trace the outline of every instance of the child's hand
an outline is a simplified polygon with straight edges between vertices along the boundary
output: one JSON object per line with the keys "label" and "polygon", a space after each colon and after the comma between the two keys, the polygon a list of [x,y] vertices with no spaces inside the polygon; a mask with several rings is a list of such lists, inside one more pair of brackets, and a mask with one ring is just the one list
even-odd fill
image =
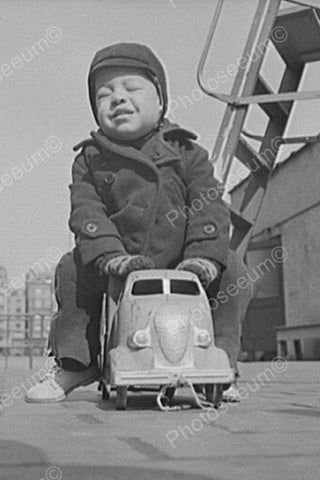
{"label": "child's hand", "polygon": [[137,270],[153,269],[155,267],[154,263],[151,258],[141,255],[122,255],[116,257],[112,259],[105,265],[104,270],[104,274],[110,274],[117,275],[122,277],[126,277],[130,273]]}
{"label": "child's hand", "polygon": [[200,258],[193,258],[191,259],[187,259],[181,262],[175,269],[189,271],[196,274],[199,278],[202,284],[205,289],[216,279],[219,274],[219,265],[216,264],[206,259]]}

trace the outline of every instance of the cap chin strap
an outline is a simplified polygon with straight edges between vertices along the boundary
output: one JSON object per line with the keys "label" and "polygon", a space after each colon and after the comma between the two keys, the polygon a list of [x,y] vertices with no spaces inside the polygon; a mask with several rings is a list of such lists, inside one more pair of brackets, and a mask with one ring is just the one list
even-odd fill
{"label": "cap chin strap", "polygon": [[150,78],[152,82],[155,86],[157,91],[160,102],[161,110],[161,115],[158,123],[163,120],[164,114],[164,107],[165,107],[164,103],[164,99],[162,89],[159,81],[157,77],[151,73],[152,72],[147,71],[147,74]]}
{"label": "cap chin strap", "polygon": [[165,114],[164,109],[165,108],[163,95],[162,91],[161,86],[157,78],[155,77],[154,81],[156,86],[160,102],[161,109],[161,113],[160,120],[162,120]]}

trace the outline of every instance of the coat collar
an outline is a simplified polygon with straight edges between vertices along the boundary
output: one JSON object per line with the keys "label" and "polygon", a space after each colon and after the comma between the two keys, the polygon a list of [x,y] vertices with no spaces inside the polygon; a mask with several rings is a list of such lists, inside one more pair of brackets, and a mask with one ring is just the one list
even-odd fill
{"label": "coat collar", "polygon": [[106,137],[100,129],[96,132],[91,132],[91,139],[85,140],[74,147],[75,151],[88,145],[97,144],[101,147],[107,150],[128,158],[134,159],[149,164],[158,166],[163,164],[181,160],[181,156],[178,150],[174,148],[168,140],[175,140],[188,139],[193,140],[197,139],[197,135],[190,131],[182,128],[178,125],[170,122],[169,120],[165,119],[159,131],[154,134],[151,138],[147,139],[145,143],[140,150],[131,146],[121,145],[111,141],[108,137]]}
{"label": "coat collar", "polygon": [[169,134],[173,136],[173,137],[184,138],[192,140],[196,140],[198,137],[198,135],[191,131],[187,129],[181,128],[178,124],[170,122],[168,119],[164,119],[162,129],[161,127],[161,132],[162,132],[164,136],[169,136],[166,134]]}

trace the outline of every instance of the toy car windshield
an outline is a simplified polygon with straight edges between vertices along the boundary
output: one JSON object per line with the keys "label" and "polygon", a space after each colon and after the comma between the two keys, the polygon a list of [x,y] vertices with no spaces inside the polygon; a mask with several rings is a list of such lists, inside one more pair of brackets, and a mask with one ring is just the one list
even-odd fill
{"label": "toy car windshield", "polygon": [[[164,292],[163,283],[163,279],[145,279],[141,280],[138,280],[133,283],[132,292],[131,292],[133,296],[152,295],[162,294],[166,292]],[[170,282],[170,294],[191,295],[199,295],[200,293],[199,287],[196,282],[191,280],[171,279]]]}
{"label": "toy car windshield", "polygon": [[200,293],[199,287],[197,283],[193,281],[189,280],[173,279],[170,282],[170,293],[174,294],[195,295],[199,295]]}

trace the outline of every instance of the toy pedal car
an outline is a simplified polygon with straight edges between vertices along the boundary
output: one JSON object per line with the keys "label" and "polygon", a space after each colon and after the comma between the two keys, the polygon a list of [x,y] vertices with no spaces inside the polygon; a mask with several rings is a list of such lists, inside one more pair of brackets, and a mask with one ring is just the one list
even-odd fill
{"label": "toy pedal car", "polygon": [[234,382],[234,372],[231,368],[226,354],[222,349],[215,347],[213,325],[209,302],[206,294],[197,276],[190,272],[175,270],[141,270],[130,273],[122,287],[115,277],[111,277],[109,286],[102,380],[103,399],[109,398],[110,387],[116,388],[117,396],[116,404],[118,409],[126,409],[127,401],[127,390],[130,386],[166,388],[167,396],[172,398],[176,387],[187,385],[194,386],[196,391],[201,391],[205,383],[206,401],[216,403],[222,399],[222,385]]}

